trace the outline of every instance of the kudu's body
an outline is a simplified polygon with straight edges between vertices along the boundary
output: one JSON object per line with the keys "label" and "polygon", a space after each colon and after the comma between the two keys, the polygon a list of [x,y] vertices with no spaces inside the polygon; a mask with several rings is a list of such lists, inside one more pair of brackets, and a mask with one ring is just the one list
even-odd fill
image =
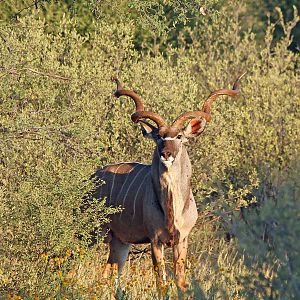
{"label": "kudu's body", "polygon": [[[107,234],[106,241],[110,246],[110,254],[103,274],[104,278],[108,276],[111,268],[118,269],[120,274],[127,258],[131,244],[151,243],[153,263],[157,272],[159,285],[163,285],[165,281],[165,273],[163,255],[164,247],[173,247],[174,271],[178,287],[183,291],[185,287],[184,268],[187,251],[187,241],[188,235],[197,220],[197,209],[190,185],[191,171],[191,163],[184,144],[187,139],[198,135],[204,130],[205,124],[211,120],[211,102],[220,95],[236,96],[240,76],[236,81],[232,90],[218,90],[211,94],[205,102],[201,111],[184,113],[175,120],[171,126],[167,126],[163,118],[153,112],[145,111],[140,98],[135,92],[123,89],[118,80],[114,79],[117,84],[116,98],[123,95],[131,97],[136,103],[136,111],[132,116],[132,121],[141,123],[143,135],[156,140],[156,147],[154,151],[151,165],[141,164],[133,162],[110,165],[96,171],[93,178],[98,182],[105,182],[96,186],[93,197],[98,199],[106,197],[106,205],[120,206],[124,208],[122,212],[111,216],[111,221],[104,230]],[[151,124],[145,121],[146,118],[152,120],[157,126]],[[184,122],[189,121],[188,125],[183,129]]]}
{"label": "kudu's body", "polygon": [[108,276],[108,270],[114,265],[121,271],[130,250],[130,244],[151,243],[153,260],[159,275],[160,285],[165,279],[163,256],[163,246],[173,246],[175,252],[174,261],[181,265],[182,269],[181,274],[177,266],[177,276],[181,275],[181,285],[184,286],[183,268],[187,245],[187,236],[197,220],[197,211],[195,202],[190,188],[191,166],[186,150],[182,148],[182,160],[178,157],[171,168],[167,170],[161,163],[156,151],[154,152],[152,165],[147,165],[135,163],[122,163],[108,166],[96,173],[97,178],[103,179],[107,183],[98,188],[96,197],[107,196],[107,205],[121,206],[125,209],[119,214],[112,215],[107,239],[110,244],[110,254],[104,277]]}

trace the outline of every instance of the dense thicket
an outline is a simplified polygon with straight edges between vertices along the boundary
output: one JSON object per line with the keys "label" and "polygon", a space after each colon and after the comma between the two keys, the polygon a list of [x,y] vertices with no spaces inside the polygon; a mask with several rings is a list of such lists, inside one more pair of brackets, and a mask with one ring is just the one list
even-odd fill
{"label": "dense thicket", "polygon": [[[198,24],[198,20],[208,15],[213,19],[217,16],[220,8],[226,6],[230,9],[230,3],[222,0],[151,0],[144,1],[136,0],[122,0],[116,1],[100,0],[8,0],[0,2],[0,20],[5,21],[16,21],[18,18],[34,14],[38,17],[45,18],[47,25],[45,29],[48,32],[56,32],[59,24],[63,16],[71,17],[75,22],[73,25],[79,34],[89,34],[95,30],[94,22],[100,20],[108,23],[123,22],[132,22],[135,24],[134,33],[134,40],[135,48],[139,50],[143,49],[149,52],[149,48],[155,48],[164,49],[166,43],[178,46],[178,37],[183,27],[188,26],[193,29]],[[239,16],[242,32],[246,32],[250,29],[255,34],[255,38],[258,43],[263,42],[268,22],[275,23],[274,39],[277,41],[285,34],[283,29],[278,23],[278,7],[282,12],[282,16],[285,20],[289,20],[293,18],[294,11],[293,6],[299,7],[298,0],[280,1],[282,0],[271,1],[267,0],[251,1],[244,0],[240,5],[240,9]],[[295,52],[299,52],[300,28],[299,22],[292,30],[293,37],[292,42],[288,48]]]}
{"label": "dense thicket", "polygon": [[[75,238],[80,233],[84,235],[94,226],[106,221],[113,208],[105,209],[101,201],[86,215],[74,214],[90,185],[88,178],[98,166],[117,161],[134,161],[150,162],[153,144],[143,139],[137,126],[129,120],[134,107],[129,99],[116,99],[111,95],[115,87],[109,78],[116,74],[128,88],[134,88],[143,97],[146,107],[172,120],[182,112],[199,108],[210,91],[220,88],[228,88],[242,71],[248,71],[241,84],[240,94],[236,99],[221,98],[213,105],[213,120],[201,137],[190,142],[189,150],[193,166],[193,189],[200,213],[199,223],[191,240],[191,257],[196,259],[188,276],[193,277],[190,292],[199,297],[230,299],[236,297],[248,299],[299,298],[299,244],[297,239],[299,228],[299,183],[296,176],[299,171],[299,55],[288,50],[292,40],[292,30],[299,18],[296,9],[294,19],[284,22],[280,12],[278,18],[284,35],[275,43],[273,39],[275,25],[270,23],[262,39],[258,40],[251,30],[241,33],[240,15],[244,13],[244,5],[233,1],[219,6],[219,10],[194,19],[192,26],[179,28],[176,44],[167,44],[168,38],[159,40],[159,46],[151,42],[147,47],[137,47],[137,30],[142,35],[143,31],[133,19],[96,18],[88,24],[94,28],[87,33],[79,27],[77,16],[59,14],[62,4],[44,1],[45,7],[59,8],[55,25],[46,18],[41,18],[41,11],[33,9],[29,15],[0,23],[0,198],[0,295],[38,295],[42,297],[104,297],[105,285],[97,285],[89,272],[95,257],[93,250],[85,248],[85,243]],[[128,289],[128,298],[154,299],[156,291],[143,280],[136,289]],[[69,269],[78,268],[83,270],[77,281],[70,282],[67,275]],[[224,230],[236,238],[228,243],[223,242]]]}

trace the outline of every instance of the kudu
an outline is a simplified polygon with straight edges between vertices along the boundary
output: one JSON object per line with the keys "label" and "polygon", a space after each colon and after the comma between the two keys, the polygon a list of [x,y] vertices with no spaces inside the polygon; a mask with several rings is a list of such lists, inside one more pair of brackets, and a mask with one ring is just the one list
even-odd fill
{"label": "kudu", "polygon": [[[161,116],[153,112],[144,110],[144,106],[139,96],[136,92],[124,89],[117,78],[112,79],[117,83],[117,89],[114,94],[117,98],[121,96],[129,96],[135,102],[136,110],[131,116],[132,122],[140,124],[144,136],[153,139],[156,143],[151,165],[134,162],[127,162],[110,165],[96,171],[93,177],[96,182],[105,182],[96,186],[92,197],[99,199],[105,197],[107,206],[123,206],[123,212],[111,216],[111,221],[104,230],[107,234],[105,242],[109,243],[110,251],[108,260],[103,275],[106,279],[109,276],[111,269],[121,272],[128,255],[131,244],[151,243],[152,258],[154,266],[157,272],[158,284],[164,286],[166,278],[164,263],[164,247],[173,247],[174,272],[178,288],[183,291],[185,287],[185,279],[184,270],[187,251],[188,235],[195,224],[197,219],[197,210],[195,201],[191,190],[190,181],[192,173],[191,164],[187,151],[184,145],[188,138],[195,137],[202,133],[207,122],[211,121],[211,109],[212,103],[219,95],[237,96],[239,81],[244,73],[234,83],[232,90],[224,89],[214,91],[206,100],[203,105],[202,110],[183,113],[169,127]],[[146,121],[146,119],[153,121],[156,126]],[[183,125],[188,121],[187,127]]]}

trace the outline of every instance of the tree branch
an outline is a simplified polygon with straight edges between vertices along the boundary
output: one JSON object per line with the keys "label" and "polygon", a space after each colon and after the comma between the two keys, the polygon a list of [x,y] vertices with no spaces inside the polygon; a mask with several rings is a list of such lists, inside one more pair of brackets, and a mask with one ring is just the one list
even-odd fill
{"label": "tree branch", "polygon": [[36,70],[31,68],[25,68],[18,70],[14,68],[8,69],[4,67],[0,67],[0,71],[3,71],[10,74],[15,75],[19,75],[21,74],[17,71],[27,71],[35,74],[44,76],[56,79],[64,80],[65,81],[69,81],[73,79],[71,77],[67,77],[50,72],[52,73],[49,73],[45,72]]}

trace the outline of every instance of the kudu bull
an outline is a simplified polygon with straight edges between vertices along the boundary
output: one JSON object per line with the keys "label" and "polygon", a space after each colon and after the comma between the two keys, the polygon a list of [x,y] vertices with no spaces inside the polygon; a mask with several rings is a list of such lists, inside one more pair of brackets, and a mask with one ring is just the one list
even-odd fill
{"label": "kudu bull", "polygon": [[[188,235],[195,224],[197,219],[197,210],[195,201],[191,190],[190,181],[192,173],[191,164],[187,151],[184,145],[188,138],[195,137],[202,133],[207,122],[211,121],[211,109],[212,103],[219,95],[237,96],[239,81],[244,74],[235,81],[232,90],[224,89],[214,91],[206,100],[203,105],[202,110],[183,113],[169,127],[161,116],[153,112],[144,110],[144,106],[139,96],[136,92],[124,89],[117,78],[112,79],[117,83],[117,89],[114,94],[117,98],[121,96],[129,96],[135,102],[136,110],[131,116],[132,122],[141,124],[141,129],[144,136],[153,139],[156,144],[151,165],[132,162],[120,163],[106,166],[102,169],[97,170],[93,177],[96,182],[105,182],[96,186],[92,197],[99,199],[106,197],[106,205],[121,206],[125,209],[121,213],[112,215],[111,221],[107,226],[106,242],[109,243],[110,251],[108,260],[103,275],[106,279],[109,276],[111,269],[121,272],[128,255],[131,244],[151,243],[151,247],[153,263],[158,276],[158,285],[164,285],[166,279],[164,263],[164,247],[173,247],[174,272],[177,285],[183,291],[185,287],[185,279],[184,270],[187,251]],[[146,119],[153,121],[156,126],[146,121]],[[187,121],[187,126],[183,127]]]}

